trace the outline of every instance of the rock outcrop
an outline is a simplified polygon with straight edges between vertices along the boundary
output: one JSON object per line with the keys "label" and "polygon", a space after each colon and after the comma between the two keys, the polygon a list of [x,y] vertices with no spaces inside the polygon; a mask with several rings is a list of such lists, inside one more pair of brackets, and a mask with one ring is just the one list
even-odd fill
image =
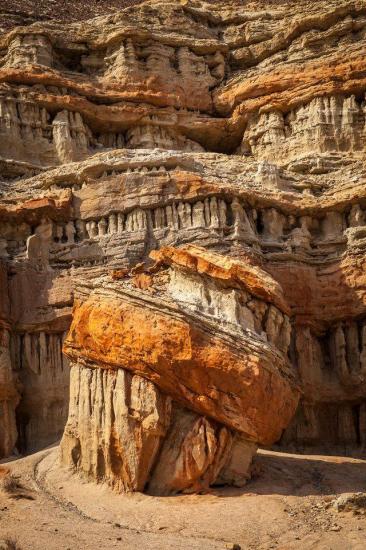
{"label": "rock outcrop", "polygon": [[[288,356],[291,332],[287,308],[279,285],[258,267],[250,266],[191,245],[182,249],[164,248],[151,254],[158,262],[144,272],[142,265],[129,276],[117,271],[109,278],[85,282],[76,301],[72,324],[63,348],[72,366],[70,413],[61,445],[62,462],[100,480],[107,479],[128,490],[150,490],[159,494],[207,487],[219,479],[234,478],[236,483],[243,483],[250,476],[248,454],[253,454],[258,444],[269,445],[278,439],[292,417],[298,403],[298,393]],[[238,466],[229,465],[234,460],[233,451],[239,455]]]}
{"label": "rock outcrop", "polygon": [[[120,489],[168,493],[223,482],[243,483],[256,445],[268,445],[278,439],[282,448],[310,446],[327,452],[364,451],[366,443],[366,190],[365,149],[366,145],[365,74],[366,8],[363,2],[348,0],[315,3],[289,0],[281,2],[187,2],[151,0],[91,19],[66,25],[50,19],[3,31],[0,37],[0,402],[0,456],[37,449],[59,438],[67,424],[62,446],[63,461],[94,479],[105,479]],[[145,354],[161,349],[167,360],[156,363]],[[300,387],[301,399],[295,416],[291,419]],[[153,340],[154,323],[161,328]],[[192,447],[203,450],[192,458]],[[119,323],[127,314],[131,324]],[[129,442],[122,454],[121,441]],[[157,266],[152,270],[152,250]],[[71,363],[70,410],[68,414]],[[250,395],[243,390],[250,383]]]}

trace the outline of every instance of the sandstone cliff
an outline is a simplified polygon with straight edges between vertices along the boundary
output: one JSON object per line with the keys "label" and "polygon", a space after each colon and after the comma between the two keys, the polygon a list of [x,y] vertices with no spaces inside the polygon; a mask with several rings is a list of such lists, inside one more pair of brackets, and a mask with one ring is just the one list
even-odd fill
{"label": "sandstone cliff", "polygon": [[[22,451],[40,447],[61,436],[68,415],[69,359],[60,351],[72,320],[72,306],[78,300],[72,327],[65,349],[71,361],[70,415],[64,439],[65,459],[88,474],[98,477],[103,469],[112,482],[131,488],[146,486],[150,475],[161,491],[164,484],[154,457],[169,458],[180,449],[190,449],[190,441],[213,441],[210,456],[201,456],[203,465],[192,477],[197,482],[220,480],[220,465],[236,437],[254,445],[273,443],[289,423],[299,383],[302,395],[297,413],[279,443],[285,447],[309,445],[327,449],[360,450],[366,445],[366,303],[365,278],[366,214],[366,121],[364,52],[366,39],[366,6],[358,1],[251,3],[149,1],[89,20],[66,25],[50,20],[11,29],[0,34],[0,245],[1,276],[0,313],[1,332],[0,397],[4,420],[0,428],[0,453],[7,456],[15,446]],[[147,373],[152,364],[137,367],[134,347],[120,359],[125,344],[112,338],[104,349],[99,340],[127,309],[135,323],[125,327],[127,336],[142,323],[141,341],[155,347],[146,332],[150,322],[162,323],[165,332],[192,349],[192,381],[182,380],[185,373],[177,356],[172,379],[163,368],[153,378]],[[261,377],[272,371],[278,393],[257,375],[252,379],[254,416],[246,417],[249,403],[234,399],[225,406],[202,391],[203,387],[192,385],[203,397],[200,407],[179,390],[180,384],[200,383],[203,368],[209,372],[217,354],[224,354],[230,371],[244,373],[248,359],[236,350],[241,338],[252,349]],[[131,433],[129,457],[135,456],[133,475],[114,480],[118,436]],[[200,265],[211,263],[204,254],[220,254],[225,277],[203,272],[180,252],[193,244],[202,248]],[[162,273],[193,270],[185,284],[174,274],[177,295],[169,294],[173,287],[147,271],[152,250]],[[240,380],[226,376],[223,364],[216,372],[215,391],[240,391]],[[94,387],[90,406],[95,418],[92,431],[80,409]],[[193,336],[186,340],[187,323],[212,352],[204,351]],[[130,299],[134,265],[145,262]],[[117,406],[119,417],[115,424],[102,396]],[[73,448],[85,449],[90,441],[90,456],[80,461]],[[171,471],[169,480],[180,490],[182,475]],[[113,462],[100,467],[100,448]],[[244,335],[231,335],[234,324]],[[225,354],[216,342],[223,336]],[[177,454],[176,464],[187,462]],[[194,320],[199,306],[202,319]]]}

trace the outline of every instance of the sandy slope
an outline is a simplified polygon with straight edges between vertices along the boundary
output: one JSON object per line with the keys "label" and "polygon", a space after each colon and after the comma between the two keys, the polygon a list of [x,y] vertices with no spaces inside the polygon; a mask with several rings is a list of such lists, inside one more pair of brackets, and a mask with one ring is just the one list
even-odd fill
{"label": "sandy slope", "polygon": [[106,487],[86,483],[74,477],[68,471],[56,469],[59,449],[55,448],[7,464],[22,486],[12,496],[0,494],[0,538],[7,536],[16,538],[22,550],[105,550],[114,547],[125,550],[160,549],[218,549],[231,548],[234,543],[247,550],[283,549],[365,550],[366,544],[366,513],[337,512],[331,504],[334,496],[342,493],[366,491],[366,461],[349,458],[293,455],[262,451],[258,459],[260,474],[243,489],[220,489],[210,494],[160,498],[138,494],[126,496],[112,494]]}

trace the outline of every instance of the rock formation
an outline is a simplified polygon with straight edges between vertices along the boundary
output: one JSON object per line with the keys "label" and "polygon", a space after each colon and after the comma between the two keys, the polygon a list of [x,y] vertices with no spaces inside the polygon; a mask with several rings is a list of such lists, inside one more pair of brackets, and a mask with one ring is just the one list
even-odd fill
{"label": "rock formation", "polygon": [[[72,376],[69,418],[61,445],[62,461],[97,479],[107,479],[126,490],[144,490],[147,483],[150,491],[164,494],[180,490],[197,490],[221,479],[244,483],[249,475],[250,458],[258,444],[269,445],[278,439],[294,413],[299,398],[288,356],[291,329],[284,300],[277,284],[264,271],[192,246],[181,248],[165,247],[152,255],[158,262],[145,272],[141,266],[129,276],[116,270],[113,277],[86,281],[79,291],[69,334],[63,349],[71,361]],[[236,445],[240,445],[239,459],[231,466]]]}
{"label": "rock formation", "polygon": [[[268,445],[278,440],[282,448],[310,446],[330,452],[363,450],[366,444],[366,186],[366,119],[364,54],[366,38],[366,8],[363,2],[347,0],[313,3],[288,0],[277,3],[254,1],[246,5],[232,1],[215,3],[150,0],[91,20],[66,25],[50,20],[4,31],[0,36],[0,409],[0,456],[41,447],[61,437],[67,420],[62,446],[63,461],[92,478],[105,479],[118,488],[164,493],[201,488],[217,482],[243,483],[256,445]],[[165,329],[152,339],[154,324]],[[130,324],[117,321],[128,311]],[[291,421],[300,387],[301,401]],[[71,362],[70,410],[67,418]],[[166,357],[156,365],[154,354]]]}

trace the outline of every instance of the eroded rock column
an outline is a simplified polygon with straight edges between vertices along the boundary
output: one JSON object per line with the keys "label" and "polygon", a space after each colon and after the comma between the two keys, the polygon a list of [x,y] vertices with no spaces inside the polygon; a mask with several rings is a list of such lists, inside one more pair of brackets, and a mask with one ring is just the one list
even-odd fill
{"label": "eroded rock column", "polygon": [[119,491],[144,491],[159,495],[206,490],[213,484],[243,485],[250,476],[251,460],[259,444],[269,445],[278,439],[294,413],[298,400],[298,393],[288,355],[290,326],[285,302],[279,285],[260,269],[192,246],[183,249],[165,248],[152,254],[157,263],[151,268],[142,268],[128,275],[124,270],[80,287],[80,297],[64,349],[71,362],[71,392],[69,417],[61,445],[61,462],[91,479],[107,482]]}

